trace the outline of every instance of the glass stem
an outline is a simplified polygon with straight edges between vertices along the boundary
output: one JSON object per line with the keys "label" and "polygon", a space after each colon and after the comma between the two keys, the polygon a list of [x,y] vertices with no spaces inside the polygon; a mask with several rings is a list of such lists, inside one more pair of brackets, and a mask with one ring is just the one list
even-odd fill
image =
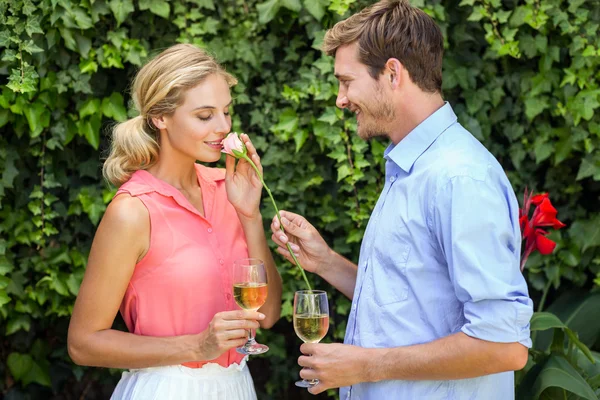
{"label": "glass stem", "polygon": [[255,331],[254,329],[250,329],[248,332],[248,340],[245,346],[247,347],[256,343],[255,340]]}

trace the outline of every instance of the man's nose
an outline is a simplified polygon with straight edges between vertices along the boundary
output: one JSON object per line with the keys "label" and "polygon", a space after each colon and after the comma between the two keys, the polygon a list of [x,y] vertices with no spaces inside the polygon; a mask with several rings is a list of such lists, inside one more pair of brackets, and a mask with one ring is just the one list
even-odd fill
{"label": "man's nose", "polygon": [[341,109],[343,109],[347,107],[349,103],[346,93],[340,91],[336,99],[336,106]]}

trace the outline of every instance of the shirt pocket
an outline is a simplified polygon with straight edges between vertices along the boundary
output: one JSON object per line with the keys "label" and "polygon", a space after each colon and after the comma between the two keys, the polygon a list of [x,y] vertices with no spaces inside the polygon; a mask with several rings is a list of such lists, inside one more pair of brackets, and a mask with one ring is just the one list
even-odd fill
{"label": "shirt pocket", "polygon": [[373,267],[371,272],[373,279],[373,296],[376,303],[380,306],[384,306],[407,300],[408,296],[408,281],[406,273],[408,260],[411,252],[411,245],[404,243],[396,245],[394,249],[376,246],[374,254],[375,262],[371,263]]}

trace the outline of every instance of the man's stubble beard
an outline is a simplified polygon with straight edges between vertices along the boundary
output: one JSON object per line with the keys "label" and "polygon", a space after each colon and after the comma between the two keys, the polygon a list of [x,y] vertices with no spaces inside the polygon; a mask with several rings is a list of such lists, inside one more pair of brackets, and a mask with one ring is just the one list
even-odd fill
{"label": "man's stubble beard", "polygon": [[389,125],[396,117],[396,111],[381,95],[381,91],[378,91],[378,95],[374,102],[373,106],[364,105],[362,108],[363,118],[371,120],[363,126],[357,121],[358,125],[357,130],[358,136],[364,140],[369,140],[376,137],[383,136],[389,136]]}

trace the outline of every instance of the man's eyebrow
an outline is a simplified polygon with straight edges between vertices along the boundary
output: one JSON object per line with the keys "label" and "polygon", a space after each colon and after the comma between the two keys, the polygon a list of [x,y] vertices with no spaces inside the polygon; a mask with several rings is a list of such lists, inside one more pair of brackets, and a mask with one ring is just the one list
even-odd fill
{"label": "man's eyebrow", "polygon": [[335,73],[334,76],[339,80],[344,78],[347,79],[352,77],[350,75]]}
{"label": "man's eyebrow", "polygon": [[[198,110],[201,109],[216,109],[216,107],[215,106],[207,105],[202,105],[204,106],[195,107],[192,111]],[[233,102],[233,100],[232,100],[225,106],[227,107],[231,106],[231,105]]]}

